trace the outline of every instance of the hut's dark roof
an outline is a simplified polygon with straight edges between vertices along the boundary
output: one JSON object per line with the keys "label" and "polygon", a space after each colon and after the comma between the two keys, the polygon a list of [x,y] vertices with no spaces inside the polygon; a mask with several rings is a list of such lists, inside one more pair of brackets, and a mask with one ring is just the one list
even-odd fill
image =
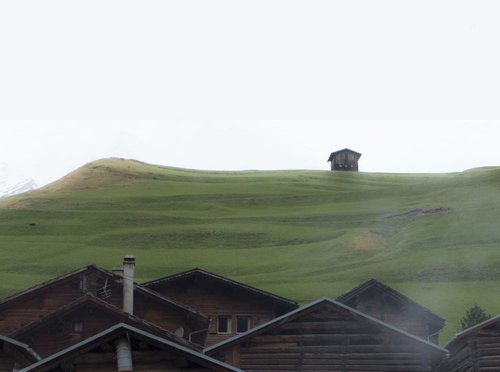
{"label": "hut's dark roof", "polygon": [[219,361],[179,344],[124,323],[119,323],[89,338],[35,363],[30,366],[19,371],[19,372],[36,371],[45,371],[86,352],[90,350],[100,343],[113,340],[124,335],[135,337],[150,343],[161,349],[171,349],[202,365],[206,366],[215,367],[217,371],[242,372],[241,370]]}
{"label": "hut's dark roof", "polygon": [[442,353],[447,354],[447,350],[393,326],[382,321],[367,315],[359,311],[334,300],[327,298],[321,298],[309,304],[285,314],[266,323],[256,327],[246,332],[233,337],[204,349],[204,353],[211,355],[230,346],[243,342],[253,337],[278,327],[290,321],[300,317],[304,313],[324,304],[328,304],[348,313],[357,318],[366,321],[383,330],[400,335],[426,348],[429,352]]}
{"label": "hut's dark roof", "polygon": [[347,148],[344,148],[344,149],[336,151],[331,153],[327,161],[329,162],[333,160],[334,156],[339,153],[346,152],[355,154],[359,157],[357,158],[361,157],[362,154]]}
{"label": "hut's dark roof", "polygon": [[201,349],[198,346],[159,327],[152,323],[125,312],[118,308],[90,294],[85,294],[76,300],[41,318],[28,324],[22,328],[8,335],[13,338],[20,338],[42,327],[51,321],[60,319],[67,314],[88,306],[92,306],[108,313],[116,319],[116,323],[126,323],[149,332],[178,343],[193,349]]}
{"label": "hut's dark roof", "polygon": [[229,286],[237,290],[242,291],[270,299],[283,305],[290,309],[294,309],[298,307],[298,304],[294,301],[271,293],[233,280],[198,268],[195,268],[190,270],[164,277],[144,283],[140,286],[152,289],[159,288],[163,285],[168,285],[180,280],[188,279],[197,277],[202,278],[203,281],[210,281]]}
{"label": "hut's dark roof", "polygon": [[456,335],[445,344],[445,348],[450,348],[456,343],[466,339],[470,336],[483,329],[500,321],[500,315],[496,315],[498,316],[493,317],[475,325],[455,334]]}
{"label": "hut's dark roof", "polygon": [[424,317],[430,321],[439,324],[443,327],[445,320],[434,313],[425,307],[415,302],[401,293],[374,278],[371,278],[341,295],[336,298],[337,301],[345,304],[352,299],[375,287],[389,294],[393,298],[401,303],[409,305],[420,313]]}

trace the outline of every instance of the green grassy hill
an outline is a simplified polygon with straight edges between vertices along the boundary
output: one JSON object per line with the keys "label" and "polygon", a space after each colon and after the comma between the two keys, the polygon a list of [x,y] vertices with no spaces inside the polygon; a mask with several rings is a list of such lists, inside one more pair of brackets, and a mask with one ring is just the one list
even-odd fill
{"label": "green grassy hill", "polygon": [[441,339],[447,339],[458,327],[458,320],[475,301],[492,313],[500,313],[500,299],[497,282],[500,277],[500,168],[483,168],[454,174],[401,174],[345,173],[325,171],[280,171],[206,172],[155,166],[131,160],[106,159],[90,163],[51,185],[31,193],[0,200],[0,245],[3,267],[0,273],[0,295],[5,295],[90,263],[109,268],[121,263],[122,255],[130,253],[136,255],[138,280],[143,281],[194,267],[201,267],[305,303],[320,296],[333,297],[371,277],[378,278],[446,318],[448,325]]}

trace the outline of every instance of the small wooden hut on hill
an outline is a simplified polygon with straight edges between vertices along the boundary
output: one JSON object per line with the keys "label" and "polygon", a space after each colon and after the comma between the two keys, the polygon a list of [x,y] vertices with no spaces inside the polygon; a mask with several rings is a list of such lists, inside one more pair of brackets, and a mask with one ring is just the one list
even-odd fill
{"label": "small wooden hut on hill", "polygon": [[362,154],[346,148],[341,150],[331,153],[328,159],[328,162],[331,162],[331,171],[358,171],[359,169],[358,165],[358,161]]}

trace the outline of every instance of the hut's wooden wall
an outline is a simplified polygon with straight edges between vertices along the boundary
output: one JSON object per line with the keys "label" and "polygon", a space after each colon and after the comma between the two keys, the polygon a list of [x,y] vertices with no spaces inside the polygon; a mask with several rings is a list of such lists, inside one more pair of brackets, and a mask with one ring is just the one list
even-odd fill
{"label": "hut's wooden wall", "polygon": [[225,350],[222,355],[228,363],[232,363],[246,371],[273,371],[277,372],[294,371],[362,371],[366,372],[381,371],[435,371],[438,362],[419,348],[413,343],[402,337],[383,332],[365,322],[347,318],[340,314],[326,311],[313,313],[282,325],[275,329],[249,339],[248,341]]}

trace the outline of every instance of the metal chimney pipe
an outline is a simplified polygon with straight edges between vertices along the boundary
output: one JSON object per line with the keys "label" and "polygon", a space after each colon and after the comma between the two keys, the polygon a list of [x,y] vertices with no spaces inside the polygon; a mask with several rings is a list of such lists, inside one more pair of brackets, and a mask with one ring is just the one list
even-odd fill
{"label": "metal chimney pipe", "polygon": [[130,314],[133,314],[134,290],[134,281],[135,261],[135,257],[132,255],[127,255],[124,257],[123,268],[123,311]]}
{"label": "metal chimney pipe", "polygon": [[133,371],[132,358],[131,348],[129,342],[126,337],[122,337],[116,341],[115,345],[117,360],[117,368],[118,372],[129,372]]}

